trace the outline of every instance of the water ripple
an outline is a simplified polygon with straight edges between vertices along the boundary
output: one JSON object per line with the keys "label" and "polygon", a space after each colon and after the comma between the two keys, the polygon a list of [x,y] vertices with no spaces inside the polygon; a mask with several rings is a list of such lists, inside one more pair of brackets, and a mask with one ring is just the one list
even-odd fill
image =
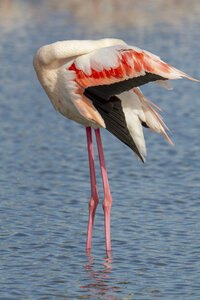
{"label": "water ripple", "polygon": [[[1,188],[0,217],[0,299],[7,299],[183,299],[199,299],[200,274],[199,257],[200,200],[199,177],[200,162],[199,157],[199,85],[185,80],[173,83],[175,89],[169,92],[150,85],[144,87],[144,93],[165,111],[165,118],[172,131],[176,146],[171,149],[161,137],[145,130],[148,152],[147,162],[143,165],[137,162],[132,152],[107,132],[102,132],[106,161],[113,199],[111,222],[112,240],[112,254],[105,251],[103,211],[101,203],[97,208],[91,253],[85,253],[85,243],[87,231],[88,205],[90,193],[88,160],[84,128],[67,120],[56,113],[37,82],[32,66],[32,55],[40,45],[53,41],[72,38],[94,38],[96,31],[82,34],[73,18],[66,20],[62,13],[56,11],[43,19],[38,17],[28,25],[18,23],[4,35],[6,28],[2,28],[2,38],[0,52],[1,64],[0,97],[1,101],[0,120],[1,124],[0,137],[1,142],[0,155],[0,184]],[[131,43],[161,54],[163,58],[192,75],[198,77],[198,69],[196,63],[199,59],[199,23],[194,22],[183,26],[156,26],[148,29],[131,27],[112,29],[111,34],[127,39]],[[100,201],[104,200],[100,170],[96,163]],[[97,150],[95,145],[95,156],[98,160]]]}

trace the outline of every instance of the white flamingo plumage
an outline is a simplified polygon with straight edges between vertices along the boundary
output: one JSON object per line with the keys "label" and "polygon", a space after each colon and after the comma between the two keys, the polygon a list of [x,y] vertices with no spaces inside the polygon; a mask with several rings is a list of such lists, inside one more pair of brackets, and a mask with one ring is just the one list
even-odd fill
{"label": "white flamingo plumage", "polygon": [[111,251],[110,228],[110,212],[112,203],[112,199],[109,187],[100,135],[100,127],[106,128],[135,152],[136,156],[144,162],[146,153],[146,150],[142,127],[143,125],[155,132],[160,133],[167,139],[170,144],[173,144],[166,132],[167,128],[158,112],[159,108],[148,100],[142,93],[138,86],[154,81],[170,90],[168,79],[178,79],[184,77],[195,81],[197,80],[176,69],[163,62],[159,57],[147,51],[127,45],[124,41],[117,39],[103,39],[94,41],[86,40],[62,41],[41,47],[34,56],[33,64],[39,80],[51,101],[55,109],[66,117],[86,126],[91,184],[91,198],[89,204],[89,215],[87,241],[86,248],[91,249],[92,233],[95,213],[99,200],[97,190],[91,128],[95,129],[104,189],[104,197],[103,206],[105,217],[106,250]]}

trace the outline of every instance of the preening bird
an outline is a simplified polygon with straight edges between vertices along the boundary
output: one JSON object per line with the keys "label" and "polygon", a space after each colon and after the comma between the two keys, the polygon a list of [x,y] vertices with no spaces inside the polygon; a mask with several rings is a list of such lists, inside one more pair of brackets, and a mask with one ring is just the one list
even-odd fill
{"label": "preening bird", "polygon": [[128,45],[123,41],[118,39],[102,39],[100,40],[82,40],[60,41],[41,47],[34,56],[33,64],[39,80],[56,110],[66,117],[79,123],[86,127],[91,185],[91,198],[89,202],[89,214],[87,240],[86,248],[91,249],[92,232],[96,208],[99,201],[97,189],[95,170],[91,128],[94,129],[96,137],[103,183],[104,189],[104,197],[103,206],[105,218],[105,228],[106,250],[111,251],[110,226],[110,213],[112,201],[107,175],[100,134],[100,128],[103,127],[109,131],[125,144],[132,149],[138,158],[144,162],[146,153],[145,141],[143,134],[142,126],[146,127],[155,132],[163,135],[170,144],[173,144],[166,132],[167,128],[158,112],[159,108],[145,97],[138,87],[152,81],[170,90],[168,79],[178,79],[184,77],[196,81],[195,79],[163,62],[159,57],[147,51]]}

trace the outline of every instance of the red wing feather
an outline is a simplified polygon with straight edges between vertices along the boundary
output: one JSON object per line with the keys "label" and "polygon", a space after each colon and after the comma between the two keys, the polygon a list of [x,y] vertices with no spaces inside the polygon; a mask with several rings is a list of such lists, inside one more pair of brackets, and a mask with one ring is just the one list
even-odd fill
{"label": "red wing feather", "polygon": [[[84,97],[84,92],[87,88],[104,86],[108,88],[112,85],[112,91],[111,95],[115,95],[115,88],[113,84],[124,82],[124,83],[131,79],[131,83],[126,89],[123,86],[118,92],[123,92],[123,89],[127,90],[145,83],[159,79],[178,79],[182,77],[185,77],[192,80],[196,80],[182,72],[161,61],[159,57],[148,52],[134,47],[130,48],[125,46],[114,46],[112,47],[102,48],[81,56],[77,57],[67,70],[74,72],[73,82],[78,89],[71,91],[72,100],[81,114],[88,120],[94,120],[101,126],[105,127],[103,120],[99,114],[95,109],[92,103],[88,98]],[[149,76],[148,74],[153,74],[153,76]],[[76,94],[76,98],[72,96]],[[108,95],[111,93],[108,90]]]}
{"label": "red wing feather", "polygon": [[[117,57],[117,66],[113,68],[112,65],[112,61],[110,68],[108,65],[104,66],[102,61],[102,65],[100,65],[101,71],[97,70],[90,65],[90,74],[85,72],[76,66],[76,60],[68,69],[75,71],[76,75],[75,81],[83,88],[94,86],[103,85],[107,85],[115,83],[132,78],[136,78],[144,75],[148,72],[162,77],[165,79],[177,79],[183,77],[187,77],[188,79],[195,80],[191,77],[167,64],[162,61],[156,56],[146,51],[142,50],[137,51],[133,49],[122,49],[120,50],[112,49]],[[89,62],[95,59],[93,57],[89,52]],[[103,52],[104,47],[101,51],[101,55],[103,56],[102,52]],[[107,55],[109,53],[104,53]]]}

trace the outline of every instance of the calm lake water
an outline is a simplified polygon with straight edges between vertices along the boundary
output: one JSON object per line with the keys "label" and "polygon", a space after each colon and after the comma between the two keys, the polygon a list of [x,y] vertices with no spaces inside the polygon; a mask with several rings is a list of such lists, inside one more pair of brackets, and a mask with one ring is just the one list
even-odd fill
{"label": "calm lake water", "polygon": [[[103,212],[101,203],[97,209],[91,253],[86,253],[85,248],[90,190],[85,128],[64,118],[55,111],[38,82],[32,66],[32,57],[40,46],[58,40],[96,38],[112,36],[124,39],[130,44],[144,48],[161,56],[163,60],[199,79],[200,24],[198,20],[184,19],[162,23],[157,21],[149,25],[128,23],[123,26],[101,23],[93,27],[88,20],[90,16],[83,18],[81,9],[73,14],[71,10],[51,8],[46,10],[37,8],[39,1],[8,1],[9,9],[1,12],[0,37],[0,200],[0,299],[182,299],[200,299],[200,157],[199,153],[200,109],[200,84],[185,79],[172,82],[174,89],[169,91],[150,83],[142,89],[144,94],[163,109],[163,116],[171,131],[170,135],[176,147],[169,146],[162,137],[145,130],[148,154],[146,164],[138,163],[133,153],[125,146],[103,129],[102,136],[108,173],[113,200],[111,219],[112,256],[108,259],[105,250]],[[99,164],[96,163],[99,193],[102,202],[103,194]],[[82,19],[78,22],[79,14]]]}

